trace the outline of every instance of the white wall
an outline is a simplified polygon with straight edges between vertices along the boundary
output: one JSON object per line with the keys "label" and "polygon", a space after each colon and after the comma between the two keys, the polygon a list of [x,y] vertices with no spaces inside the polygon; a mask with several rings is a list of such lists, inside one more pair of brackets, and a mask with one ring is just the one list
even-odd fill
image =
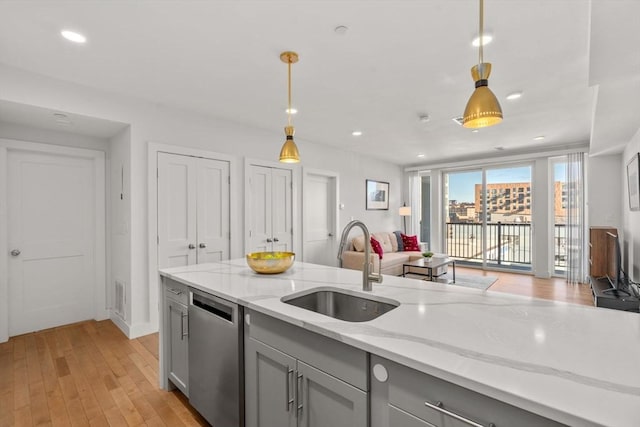
{"label": "white wall", "polygon": [[109,151],[109,141],[105,139],[101,138],[83,135],[79,135],[63,131],[57,131],[45,129],[41,129],[24,125],[4,122],[0,121],[0,138],[12,139],[16,140],[66,146],[98,150],[107,153],[107,158]]}
{"label": "white wall", "polygon": [[622,220],[623,240],[622,244],[623,256],[623,267],[633,281],[640,282],[640,211],[631,212],[629,208],[628,197],[628,187],[626,171],[627,164],[640,150],[640,128],[625,149],[619,164],[619,175],[622,181],[622,194],[620,206],[622,213]]}
{"label": "white wall", "polygon": [[[114,308],[114,292],[116,280],[122,282],[125,286],[126,303],[125,310],[125,320],[132,319],[131,300],[132,302],[131,285],[131,237],[130,232],[131,210],[131,166],[130,159],[131,141],[130,128],[128,127],[110,139],[111,149],[109,172],[109,184],[108,195],[110,210],[109,232],[111,245],[110,250],[110,265],[107,284],[109,307]],[[121,321],[112,313],[111,317],[117,323]]]}
{"label": "white wall", "polygon": [[588,158],[587,174],[588,208],[588,226],[611,226],[621,230],[622,224],[622,211],[619,207],[622,199],[623,192],[620,183],[620,165],[622,161],[622,154],[598,156],[592,156]]}
{"label": "white wall", "polygon": [[[111,140],[114,150],[110,174],[119,173],[119,163],[125,163],[125,178],[129,193],[129,200],[123,205],[119,201],[119,177],[110,176],[111,197],[114,207],[111,220],[113,245],[112,254],[113,279],[118,275],[129,276],[130,298],[130,317],[127,321],[130,336],[137,336],[156,330],[157,326],[150,322],[150,310],[157,310],[150,296],[156,290],[150,290],[147,263],[148,240],[147,226],[148,216],[156,213],[147,211],[147,151],[149,142],[184,146],[242,157],[270,160],[276,160],[285,137],[282,131],[283,123],[276,123],[272,131],[252,128],[184,111],[165,108],[155,104],[91,89],[78,85],[29,73],[0,64],[0,94],[5,100],[129,124],[129,142],[123,133]],[[401,202],[402,169],[398,166],[296,138],[304,166],[338,172],[340,176],[340,197],[346,208],[340,212],[340,228],[352,217],[363,220],[372,231],[398,229],[401,222],[396,212]],[[366,177],[390,182],[390,211],[365,211],[365,181]],[[243,182],[244,169],[239,165],[231,179]],[[125,253],[129,241],[129,263],[119,258],[118,247]],[[243,236],[243,225],[240,221],[236,230],[232,230],[232,236]],[[295,251],[302,248],[300,232],[294,244]],[[123,232],[124,221],[128,220],[129,239]],[[299,193],[295,204],[300,210],[302,198]],[[231,257],[240,257],[243,251],[238,249]],[[231,212],[241,216],[243,212]],[[129,164],[126,168],[127,153]]]}

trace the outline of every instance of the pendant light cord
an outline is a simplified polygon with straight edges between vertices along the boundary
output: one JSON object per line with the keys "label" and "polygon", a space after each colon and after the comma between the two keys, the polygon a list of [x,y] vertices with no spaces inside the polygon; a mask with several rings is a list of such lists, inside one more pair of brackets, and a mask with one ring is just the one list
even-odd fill
{"label": "pendant light cord", "polygon": [[291,117],[292,113],[291,106],[291,58],[289,58],[288,63],[288,125],[291,126]]}
{"label": "pendant light cord", "polygon": [[483,6],[484,0],[479,0],[480,5],[479,22],[479,30],[480,34],[479,35],[479,64],[483,64],[483,49],[484,39],[483,18]]}

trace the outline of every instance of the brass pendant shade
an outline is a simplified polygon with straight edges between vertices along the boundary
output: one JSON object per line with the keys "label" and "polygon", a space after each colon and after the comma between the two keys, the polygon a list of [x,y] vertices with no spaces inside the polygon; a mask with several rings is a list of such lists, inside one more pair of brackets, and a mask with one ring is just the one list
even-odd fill
{"label": "brass pendant shade", "polygon": [[296,163],[300,162],[299,152],[293,138],[295,131],[294,126],[285,127],[286,140],[281,149],[279,161],[285,163]]}
{"label": "brass pendant shade", "polygon": [[280,56],[281,61],[288,65],[288,126],[284,127],[286,139],[281,149],[279,161],[283,163],[296,163],[300,162],[300,158],[298,149],[293,138],[295,130],[291,122],[292,109],[291,104],[291,64],[298,62],[298,55],[294,52],[287,51],[282,53]]}
{"label": "brass pendant shade", "polygon": [[471,68],[471,72],[476,87],[466,106],[463,117],[463,126],[466,128],[479,128],[491,126],[500,123],[503,118],[502,109],[496,97],[488,86],[488,79],[491,69],[491,63],[482,63]]}
{"label": "brass pendant shade", "polygon": [[491,126],[499,123],[503,120],[503,115],[501,107],[496,97],[488,86],[488,79],[491,72],[491,64],[483,62],[483,48],[484,30],[483,26],[484,6],[483,8],[484,0],[479,0],[480,5],[479,34],[480,39],[479,50],[479,59],[478,64],[472,67],[471,72],[472,77],[475,83],[475,89],[466,106],[463,116],[463,126],[466,128],[481,128]]}

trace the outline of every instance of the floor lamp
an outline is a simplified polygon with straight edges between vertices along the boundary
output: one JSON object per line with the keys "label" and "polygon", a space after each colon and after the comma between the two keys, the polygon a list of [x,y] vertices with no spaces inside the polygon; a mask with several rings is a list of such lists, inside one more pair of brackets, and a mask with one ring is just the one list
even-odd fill
{"label": "floor lamp", "polygon": [[407,216],[411,216],[411,208],[410,206],[406,206],[406,204],[403,204],[403,206],[399,208],[399,214],[402,218],[403,216],[404,228],[404,232],[406,235],[406,218]]}

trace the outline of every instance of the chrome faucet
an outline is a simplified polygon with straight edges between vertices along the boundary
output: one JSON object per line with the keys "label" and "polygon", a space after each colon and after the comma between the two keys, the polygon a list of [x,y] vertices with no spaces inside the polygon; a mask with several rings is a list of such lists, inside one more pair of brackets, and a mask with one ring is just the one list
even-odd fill
{"label": "chrome faucet", "polygon": [[339,264],[342,268],[342,256],[347,242],[347,238],[352,228],[356,226],[360,227],[363,231],[365,240],[364,251],[363,278],[363,291],[372,291],[372,282],[382,283],[383,277],[380,273],[376,273],[372,272],[373,266],[370,261],[371,250],[370,239],[370,234],[365,224],[359,220],[353,220],[347,224],[342,233],[338,253]]}

